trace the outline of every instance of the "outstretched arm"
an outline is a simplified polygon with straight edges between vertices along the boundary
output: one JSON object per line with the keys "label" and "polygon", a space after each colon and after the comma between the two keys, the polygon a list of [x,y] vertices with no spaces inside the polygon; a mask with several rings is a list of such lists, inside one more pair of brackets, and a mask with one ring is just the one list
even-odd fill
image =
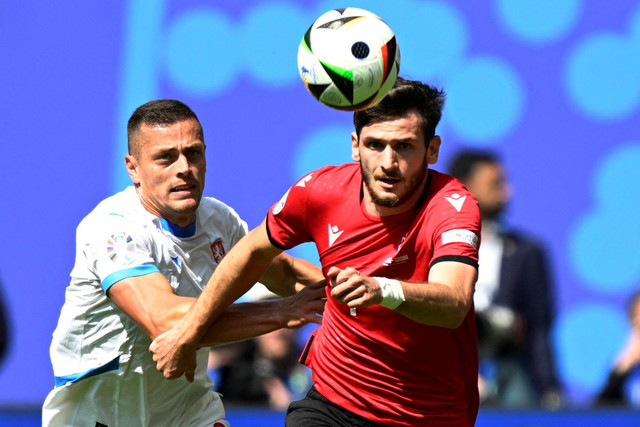
{"label": "outstretched arm", "polygon": [[[199,346],[213,346],[243,340],[267,333],[280,328],[297,328],[309,323],[320,323],[321,318],[318,314],[324,307],[325,281],[309,285],[293,296],[270,301],[233,304],[218,318],[204,334]],[[184,297],[175,295],[168,281],[159,272],[146,275],[124,279],[116,283],[109,289],[108,294],[114,303],[140,326],[150,338],[154,339],[174,326],[188,311],[196,301],[196,298]]]}
{"label": "outstretched arm", "polygon": [[177,378],[187,371],[187,379],[192,379],[191,373],[195,370],[195,351],[213,322],[228,307],[258,281],[274,258],[283,252],[271,244],[267,235],[265,222],[250,232],[233,247],[218,266],[201,295],[189,311],[172,329],[158,337],[150,347],[154,359],[166,378]]}
{"label": "outstretched arm", "polygon": [[301,290],[305,286],[322,281],[324,278],[322,271],[319,267],[307,261],[298,258],[294,258],[283,252],[276,256],[260,279],[260,283],[264,284],[270,291],[282,297],[290,296]]}
{"label": "outstretched arm", "polygon": [[[398,305],[392,308],[407,317],[418,322],[425,324],[450,328],[456,328],[463,322],[472,304],[477,271],[475,267],[463,263],[451,261],[445,261],[434,264],[430,270],[427,283],[415,283],[393,280],[392,287],[398,286],[402,289],[397,294],[387,298],[396,299]],[[333,266],[328,272],[332,287],[331,296],[353,308],[357,311],[357,307],[383,303],[383,283],[387,278],[376,278],[363,275],[353,268],[340,269]],[[402,293],[403,301],[394,297]]]}

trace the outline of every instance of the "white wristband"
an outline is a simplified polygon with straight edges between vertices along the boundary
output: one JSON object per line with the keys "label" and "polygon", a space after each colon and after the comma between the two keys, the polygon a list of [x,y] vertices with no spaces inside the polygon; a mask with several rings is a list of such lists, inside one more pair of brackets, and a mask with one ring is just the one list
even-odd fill
{"label": "white wristband", "polygon": [[405,299],[402,286],[398,280],[380,277],[374,277],[379,284],[382,292],[382,300],[379,304],[383,306],[393,310],[399,306]]}

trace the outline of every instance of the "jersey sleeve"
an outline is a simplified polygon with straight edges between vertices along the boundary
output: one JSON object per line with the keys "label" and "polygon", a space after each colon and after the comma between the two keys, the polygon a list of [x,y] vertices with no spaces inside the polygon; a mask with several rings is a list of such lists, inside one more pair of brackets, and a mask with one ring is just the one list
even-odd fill
{"label": "jersey sleeve", "polygon": [[480,243],[481,219],[478,204],[474,196],[467,192],[461,193],[446,194],[437,202],[435,224],[433,235],[433,246],[434,250],[431,265],[441,261],[456,261],[466,263],[478,267],[478,251]]}
{"label": "jersey sleeve", "polygon": [[249,232],[248,225],[239,215],[232,207],[228,207],[229,215],[228,226],[227,231],[229,232],[230,248],[234,246]]}
{"label": "jersey sleeve", "polygon": [[310,241],[309,233],[307,229],[307,213],[309,193],[314,183],[316,172],[312,172],[302,178],[286,192],[279,202],[272,206],[267,215],[267,230],[270,240],[275,246],[285,250],[292,248],[302,243]]}
{"label": "jersey sleeve", "polygon": [[111,286],[124,278],[139,276],[159,271],[152,256],[153,244],[151,237],[142,226],[120,214],[108,214],[82,225],[78,229],[78,245],[83,247],[83,253],[88,265],[100,281],[105,294]]}

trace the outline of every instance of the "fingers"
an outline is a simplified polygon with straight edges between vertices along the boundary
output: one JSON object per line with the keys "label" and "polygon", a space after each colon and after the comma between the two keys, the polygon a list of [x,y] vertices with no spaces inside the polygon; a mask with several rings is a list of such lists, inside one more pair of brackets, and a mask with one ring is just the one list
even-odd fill
{"label": "fingers", "polygon": [[341,270],[333,267],[328,271],[332,274],[331,281],[331,296],[341,303],[346,304],[351,308],[371,305],[375,303],[375,289],[377,282],[373,279],[367,276],[363,275],[357,270],[351,267]]}
{"label": "fingers", "polygon": [[195,377],[196,363],[196,352],[194,348],[182,346],[175,346],[168,331],[156,338],[150,345],[149,350],[152,354],[153,361],[156,363],[156,369],[163,373],[164,378],[169,379],[175,379],[180,377],[184,374],[186,378],[189,382],[193,382]]}
{"label": "fingers", "polygon": [[336,277],[342,270],[337,267],[333,266],[328,270],[327,275],[328,279],[332,279]]}
{"label": "fingers", "polygon": [[356,305],[349,304],[357,301],[358,300],[363,300],[366,295],[366,287],[362,285],[358,284],[343,284],[336,287],[332,290],[331,295],[340,302],[347,304],[351,307]]}
{"label": "fingers", "polygon": [[354,268],[348,267],[343,270],[336,267],[331,267],[328,271],[327,275],[330,280],[330,286],[334,287],[342,283],[352,280],[360,280],[360,272]]}
{"label": "fingers", "polygon": [[320,325],[322,324],[323,317],[318,315],[313,315],[315,316],[312,316],[307,319],[307,323],[314,323]]}
{"label": "fingers", "polygon": [[305,287],[308,289],[320,289],[324,290],[324,289],[327,285],[327,280],[325,279],[318,281],[310,284]]}
{"label": "fingers", "polygon": [[340,271],[331,281],[332,290],[331,291],[331,296],[337,299],[341,302],[347,302],[344,298],[353,299],[354,296],[350,296],[348,295],[356,291],[356,297],[362,295],[364,289],[358,289],[364,285],[364,276],[360,275],[359,271],[352,268],[348,268]]}

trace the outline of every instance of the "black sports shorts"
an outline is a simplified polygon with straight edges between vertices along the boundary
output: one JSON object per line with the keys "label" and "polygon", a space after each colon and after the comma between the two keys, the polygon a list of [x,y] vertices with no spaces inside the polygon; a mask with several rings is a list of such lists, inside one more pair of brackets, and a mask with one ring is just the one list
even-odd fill
{"label": "black sports shorts", "polygon": [[339,406],[334,404],[324,397],[312,386],[305,398],[297,401],[293,401],[288,408],[285,420],[285,427],[383,427],[382,425],[371,421],[344,409]]}

